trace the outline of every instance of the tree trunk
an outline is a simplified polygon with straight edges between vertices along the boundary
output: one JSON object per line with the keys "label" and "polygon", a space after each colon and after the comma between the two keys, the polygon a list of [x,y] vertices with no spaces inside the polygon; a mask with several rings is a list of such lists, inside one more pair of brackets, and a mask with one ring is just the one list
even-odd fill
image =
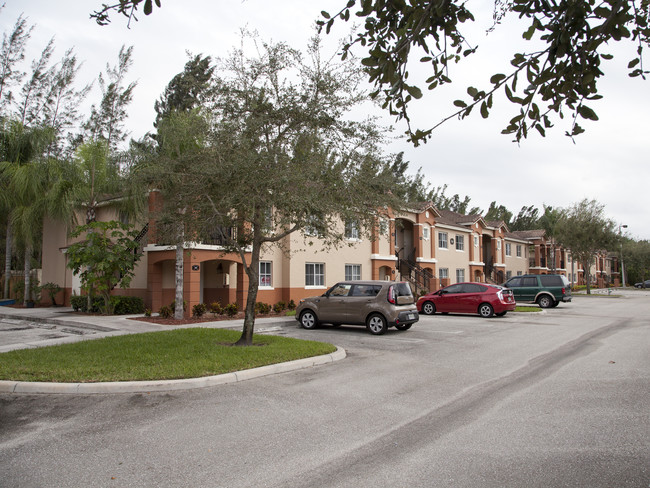
{"label": "tree trunk", "polygon": [[11,266],[12,249],[13,231],[10,216],[7,220],[6,235],[6,241],[5,268],[4,291],[4,298],[9,300],[10,290]]}
{"label": "tree trunk", "polygon": [[259,261],[262,241],[258,242],[254,237],[250,266],[245,267],[249,280],[249,286],[247,294],[247,300],[245,308],[245,318],[241,338],[234,344],[240,346],[249,346],[253,344],[253,338],[255,318],[255,307],[259,285]]}
{"label": "tree trunk", "polygon": [[32,300],[31,287],[31,262],[32,246],[27,244],[25,249],[24,264],[24,301],[23,305],[26,306],[28,302]]}
{"label": "tree trunk", "polygon": [[182,230],[177,237],[176,250],[175,281],[175,307],[174,318],[178,320],[183,319],[184,315],[183,293],[184,289],[184,242]]}

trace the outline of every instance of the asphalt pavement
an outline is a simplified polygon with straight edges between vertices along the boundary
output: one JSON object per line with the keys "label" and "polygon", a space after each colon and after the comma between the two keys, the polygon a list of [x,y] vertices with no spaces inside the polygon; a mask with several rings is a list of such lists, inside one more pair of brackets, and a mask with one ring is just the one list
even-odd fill
{"label": "asphalt pavement", "polygon": [[[0,306],[0,353],[21,349],[35,348],[114,336],[195,327],[220,328],[237,330],[243,328],[243,319],[214,321],[174,326],[158,324],[132,319],[143,315],[111,316],[89,315],[76,312],[70,307],[51,307],[17,308]],[[88,383],[61,383],[27,382],[0,380],[0,393],[125,393],[180,390],[198,388],[236,382],[262,376],[325,364],[345,357],[345,351],[340,348],[331,354],[271,365],[248,370],[206,377],[177,380]],[[298,324],[293,317],[281,318],[256,318],[255,333],[260,334],[277,332],[283,325]]]}

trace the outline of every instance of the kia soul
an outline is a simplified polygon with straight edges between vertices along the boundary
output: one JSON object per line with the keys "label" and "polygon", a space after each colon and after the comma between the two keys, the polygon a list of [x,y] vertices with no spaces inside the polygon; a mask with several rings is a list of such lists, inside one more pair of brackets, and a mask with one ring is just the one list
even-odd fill
{"label": "kia soul", "polygon": [[337,326],[342,324],[353,325],[365,325],[369,332],[376,335],[384,334],[390,326],[402,330],[407,330],[420,319],[410,285],[406,282],[374,281],[344,281],[333,286],[322,295],[301,300],[296,311],[296,318],[304,329],[313,329],[324,323]]}

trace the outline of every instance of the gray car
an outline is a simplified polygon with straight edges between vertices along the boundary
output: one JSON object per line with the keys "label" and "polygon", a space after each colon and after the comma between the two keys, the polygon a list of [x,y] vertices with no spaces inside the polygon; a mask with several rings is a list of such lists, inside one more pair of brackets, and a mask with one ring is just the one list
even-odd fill
{"label": "gray car", "polygon": [[304,329],[313,329],[323,322],[335,325],[347,324],[352,325],[365,325],[369,332],[376,335],[384,334],[389,327],[395,327],[399,330],[407,330],[420,319],[409,283],[404,282],[379,281],[346,281],[338,283],[321,296],[307,298],[300,301],[296,311],[296,318]]}

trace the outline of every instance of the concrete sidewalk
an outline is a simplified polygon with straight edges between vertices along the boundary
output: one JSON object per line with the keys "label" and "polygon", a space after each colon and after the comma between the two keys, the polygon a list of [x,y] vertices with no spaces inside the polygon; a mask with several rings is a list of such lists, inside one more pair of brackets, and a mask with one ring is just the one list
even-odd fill
{"label": "concrete sidewalk", "polygon": [[[220,328],[239,330],[243,327],[243,319],[214,321],[174,326],[151,323],[132,319],[143,315],[117,316],[105,316],[85,315],[75,312],[69,307],[16,308],[0,306],[0,353],[21,349],[41,347],[119,335],[197,327]],[[52,383],[0,381],[0,393],[114,393],[164,391],[196,388],[240,381],[265,375],[309,367],[345,358],[345,351],[339,348],[332,354],[221,375],[209,377],[178,380],[135,382],[89,383]],[[283,327],[298,326],[297,321],[292,317],[281,318],[274,317],[255,319],[255,333],[259,334],[279,332]]]}

